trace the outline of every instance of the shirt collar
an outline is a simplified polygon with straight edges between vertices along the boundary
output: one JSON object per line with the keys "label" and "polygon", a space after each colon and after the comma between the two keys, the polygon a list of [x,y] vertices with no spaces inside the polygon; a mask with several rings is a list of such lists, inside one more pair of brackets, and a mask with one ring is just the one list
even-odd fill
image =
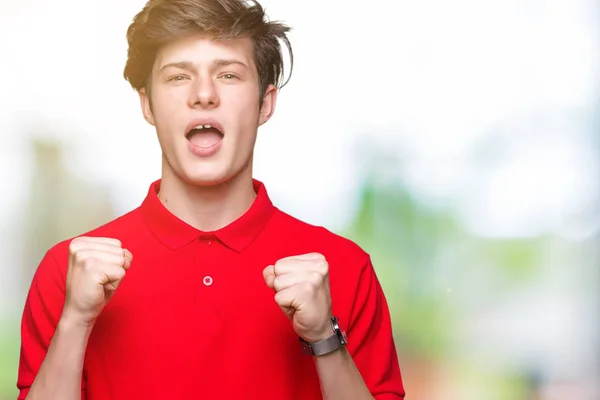
{"label": "shirt collar", "polygon": [[258,235],[275,210],[263,183],[257,180],[253,180],[254,189],[257,195],[251,207],[239,218],[228,225],[214,232],[205,232],[195,228],[181,220],[169,211],[162,203],[158,197],[160,186],[160,179],[151,184],[147,195],[140,208],[143,218],[150,229],[159,240],[172,249],[176,249],[202,237],[216,236],[224,244],[237,252],[244,250]]}

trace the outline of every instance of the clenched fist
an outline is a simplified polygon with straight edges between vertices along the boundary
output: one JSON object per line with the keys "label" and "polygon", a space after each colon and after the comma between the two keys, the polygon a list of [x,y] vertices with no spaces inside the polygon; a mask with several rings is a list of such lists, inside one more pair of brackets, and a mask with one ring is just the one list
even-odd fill
{"label": "clenched fist", "polygon": [[69,257],[66,287],[66,298],[63,314],[87,324],[92,324],[110,299],[124,277],[132,262],[132,254],[127,249],[123,249],[119,240],[110,238],[86,237],[78,237],[71,241],[69,249]]}
{"label": "clenched fist", "polygon": [[263,273],[266,284],[276,292],[275,297],[276,302],[290,319],[297,334],[308,342],[316,342],[330,337],[333,333],[330,320],[331,316],[331,301],[328,275],[329,271],[328,263],[323,255],[316,253],[310,253],[282,259],[264,269]]}

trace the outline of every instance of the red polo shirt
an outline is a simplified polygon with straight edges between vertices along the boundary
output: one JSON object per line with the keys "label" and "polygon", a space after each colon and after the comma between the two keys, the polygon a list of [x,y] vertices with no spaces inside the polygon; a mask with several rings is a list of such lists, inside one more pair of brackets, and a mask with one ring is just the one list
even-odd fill
{"label": "red polo shirt", "polygon": [[[313,358],[304,354],[290,322],[274,301],[274,293],[264,282],[262,270],[282,257],[313,252],[321,252],[329,262],[332,309],[348,336],[348,349],[371,392],[377,400],[400,399],[404,394],[391,328],[388,307],[368,255],[355,244],[322,228],[299,221],[274,207],[262,183],[255,181],[256,200],[244,216],[216,232],[202,232],[181,221],[164,208],[157,195],[160,181],[153,183],[141,207],[85,235],[118,238],[134,255],[132,266],[114,296],[98,318],[89,340],[85,357],[82,391],[87,400],[216,399],[307,400],[323,398]],[[18,377],[19,399],[24,399],[44,358],[64,304],[69,241],[64,241],[49,250],[36,271],[26,303],[22,323],[22,345]]]}

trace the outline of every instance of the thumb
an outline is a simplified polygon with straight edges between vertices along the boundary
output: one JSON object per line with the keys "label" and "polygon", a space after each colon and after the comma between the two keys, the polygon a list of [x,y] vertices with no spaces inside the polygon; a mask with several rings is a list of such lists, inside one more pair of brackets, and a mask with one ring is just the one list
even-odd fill
{"label": "thumb", "polygon": [[296,311],[293,307],[291,307],[283,306],[279,305],[280,308],[284,313],[290,320],[293,320],[293,317]]}
{"label": "thumb", "polygon": [[119,266],[113,265],[114,266],[106,267],[101,273],[100,283],[107,291],[112,291],[116,290],[124,277],[126,272],[125,269]]}
{"label": "thumb", "polygon": [[263,277],[266,283],[269,288],[274,289],[274,284],[275,276],[274,265],[268,265],[263,271]]}

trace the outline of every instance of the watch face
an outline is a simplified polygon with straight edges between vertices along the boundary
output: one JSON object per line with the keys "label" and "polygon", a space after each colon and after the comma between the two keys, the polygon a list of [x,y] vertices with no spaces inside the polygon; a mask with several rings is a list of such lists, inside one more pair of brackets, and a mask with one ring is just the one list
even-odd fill
{"label": "watch face", "polygon": [[334,332],[338,335],[342,344],[345,345],[347,344],[347,337],[345,331],[342,330],[339,325],[337,317],[332,317],[332,324]]}
{"label": "watch face", "polygon": [[335,316],[331,318],[331,321],[332,327],[335,332],[340,331],[340,329],[337,317],[335,317]]}

